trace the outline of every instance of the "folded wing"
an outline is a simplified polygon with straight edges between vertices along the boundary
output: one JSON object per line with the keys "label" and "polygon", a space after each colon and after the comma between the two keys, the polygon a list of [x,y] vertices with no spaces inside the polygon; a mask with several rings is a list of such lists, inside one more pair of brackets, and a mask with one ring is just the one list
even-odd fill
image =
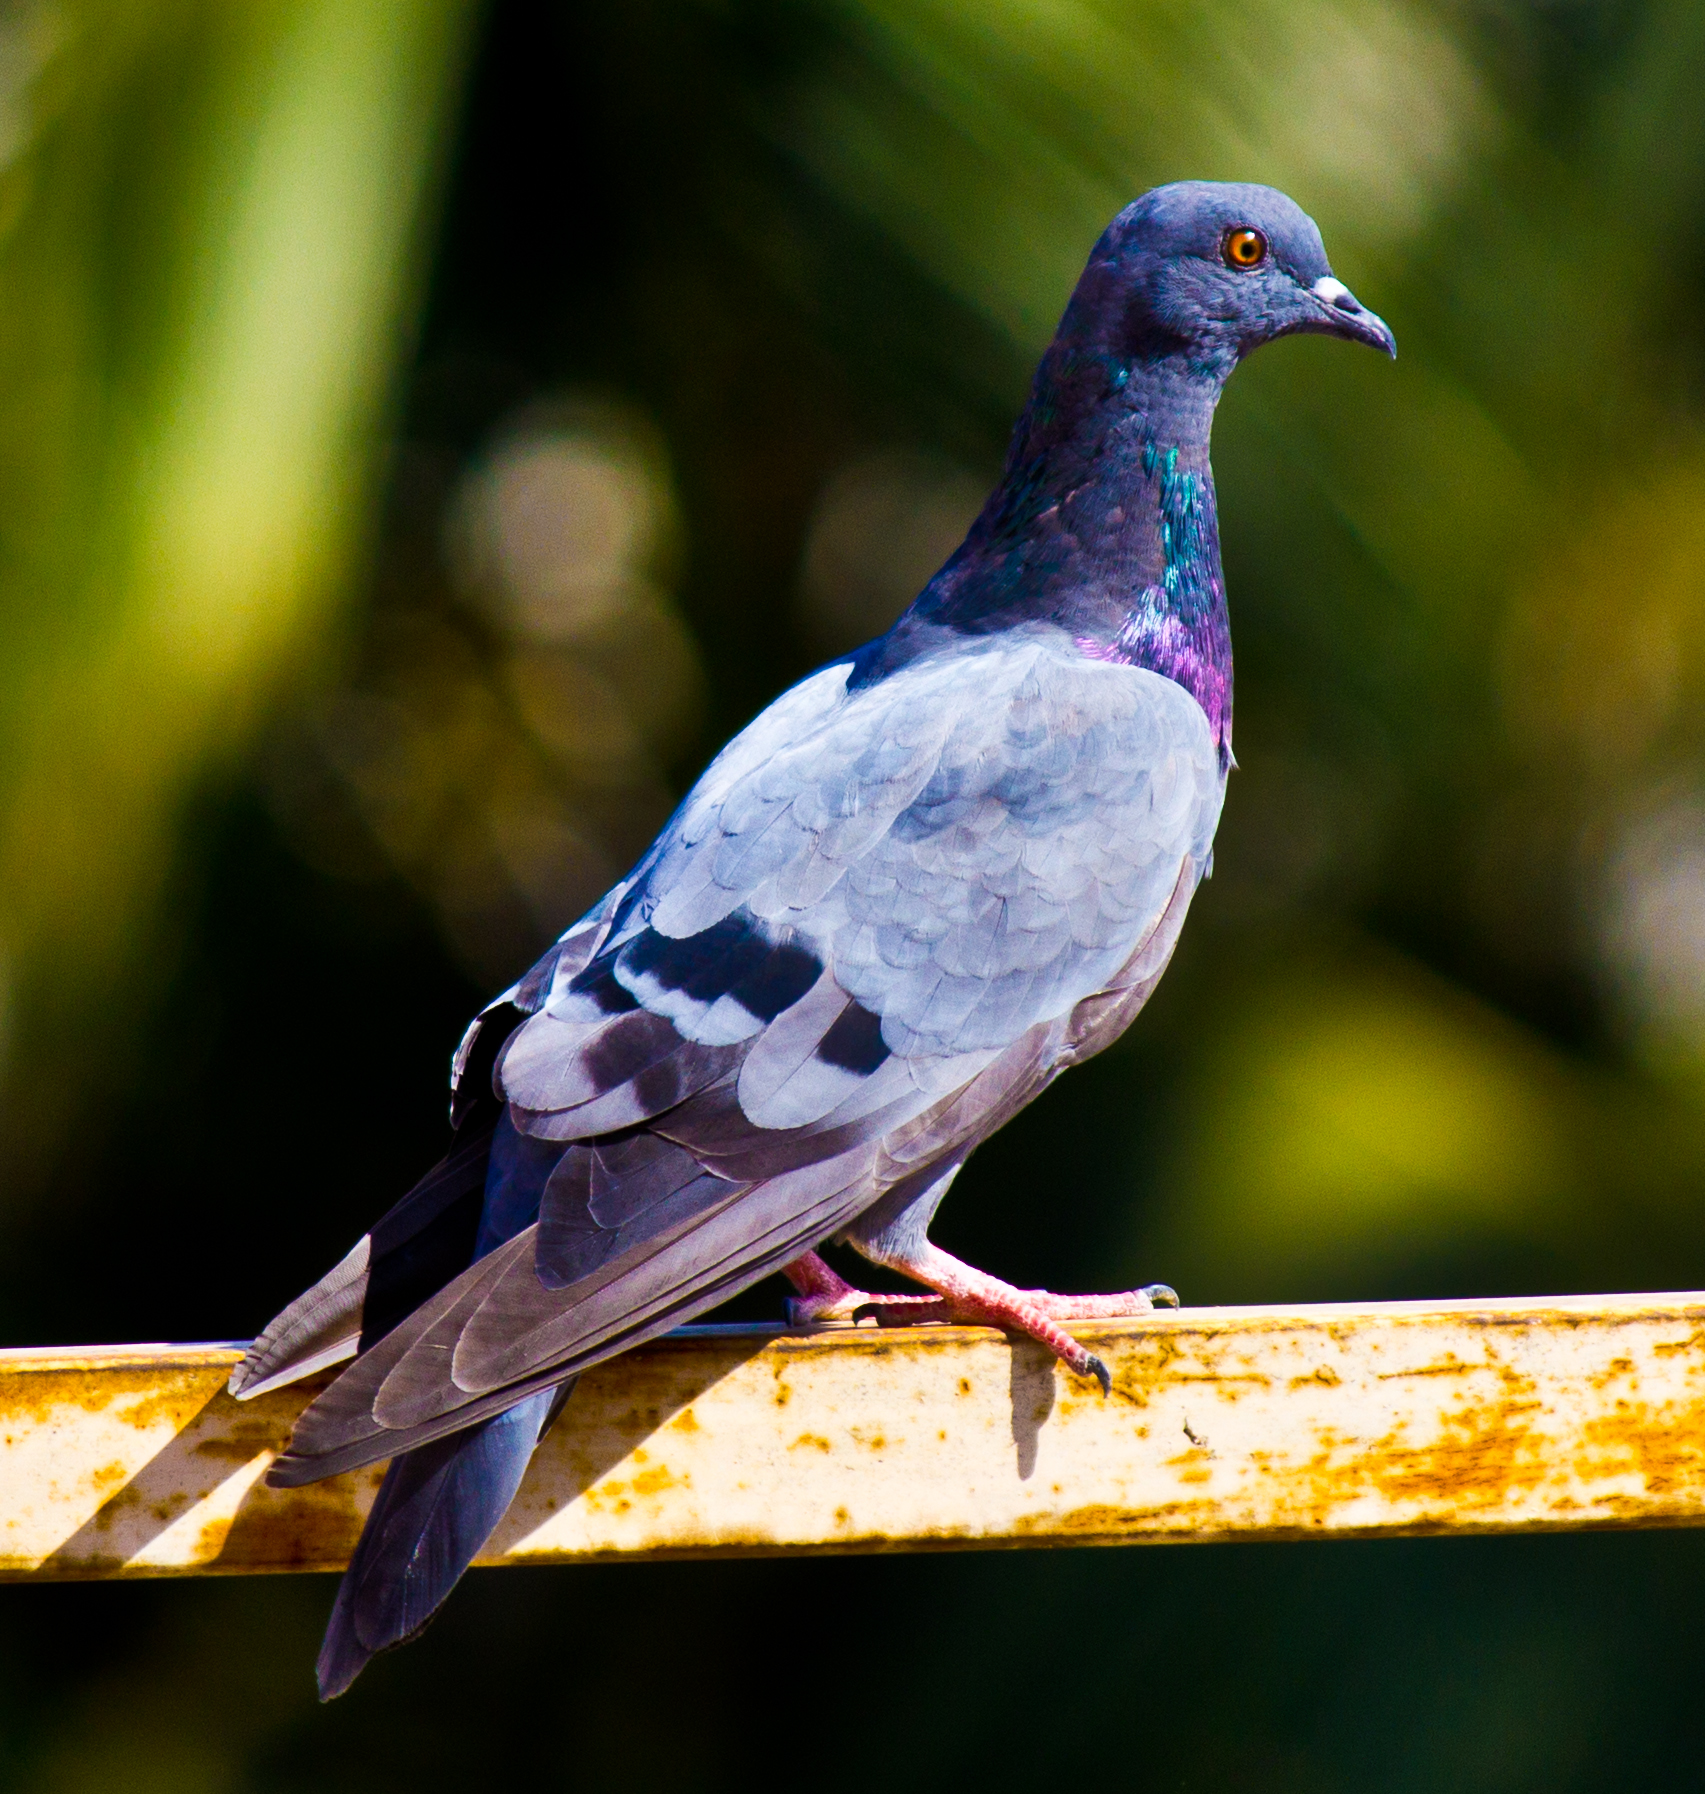
{"label": "folded wing", "polygon": [[441,1436],[700,1313],[838,1231],[919,1164],[974,1143],[1047,1080],[1063,1017],[1114,981],[1206,861],[1223,785],[1204,714],[1181,687],[1153,673],[1086,659],[1057,631],[967,643],[860,688],[838,664],[790,691],[720,755],[630,879],[579,930],[579,951],[549,957],[506,1000],[526,1013],[496,1052],[492,1086],[520,1133],[559,1153],[532,1224],[421,1302],[306,1412],[275,1480],[306,1481]]}

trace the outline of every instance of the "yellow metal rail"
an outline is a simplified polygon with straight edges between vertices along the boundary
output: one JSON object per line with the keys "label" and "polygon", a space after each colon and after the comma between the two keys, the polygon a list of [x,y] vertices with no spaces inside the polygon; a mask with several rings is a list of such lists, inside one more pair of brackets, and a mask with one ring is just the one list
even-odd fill
{"label": "yellow metal rail", "polygon": [[[1191,1311],[1077,1329],[1114,1369],[1112,1397],[1058,1367],[1037,1348],[980,1328],[861,1329],[805,1335],[719,1327],[688,1330],[586,1375],[483,1562],[1656,1526],[1705,1522],[1705,1293],[1496,1302]],[[372,1470],[289,1493],[265,1489],[263,1473],[318,1381],[240,1405],[223,1393],[235,1348],[161,1345],[0,1352],[0,1577],[16,1580],[331,1569],[345,1562],[380,1474]]]}

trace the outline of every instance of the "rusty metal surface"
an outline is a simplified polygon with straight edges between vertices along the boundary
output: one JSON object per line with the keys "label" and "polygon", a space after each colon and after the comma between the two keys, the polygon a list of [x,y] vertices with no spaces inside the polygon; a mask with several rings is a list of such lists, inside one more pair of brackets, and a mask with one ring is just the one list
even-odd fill
{"label": "rusty metal surface", "polygon": [[[493,1542],[485,1562],[1697,1524],[1705,1520],[1705,1294],[1479,1303],[1194,1311],[1077,1329],[1114,1368],[1111,1399],[1023,1343],[974,1328],[863,1329],[801,1336],[758,1330],[692,1329],[586,1375]],[[293,1492],[269,1492],[260,1479],[298,1411],[324,1379],[240,1405],[222,1392],[234,1349],[154,1346],[0,1352],[0,1576],[9,1580],[270,1571],[341,1566],[379,1479],[377,1469]]]}

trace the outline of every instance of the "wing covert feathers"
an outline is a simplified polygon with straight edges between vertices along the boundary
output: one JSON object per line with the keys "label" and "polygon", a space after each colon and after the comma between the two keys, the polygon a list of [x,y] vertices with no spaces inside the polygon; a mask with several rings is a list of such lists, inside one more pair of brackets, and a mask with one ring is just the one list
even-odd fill
{"label": "wing covert feathers", "polygon": [[482,1102],[488,1084],[518,1133],[557,1153],[531,1223],[457,1275],[438,1277],[305,1412],[268,1480],[290,1487],[439,1440],[699,1314],[845,1228],[886,1193],[962,1157],[1072,1062],[1102,1048],[1139,1009],[1169,956],[1216,827],[1224,777],[1205,714],[1183,688],[1151,672],[1085,659],[1059,631],[1028,630],[970,643],[857,688],[846,664],[826,668],[783,697],[720,754],[633,874],[474,1026],[458,1058],[459,1104]]}
{"label": "wing covert feathers", "polygon": [[1164,912],[1186,861],[1205,862],[1224,784],[1206,716],[1182,687],[1149,671],[1087,660],[1057,633],[1005,638],[911,666],[870,688],[848,692],[844,665],[817,674],[767,712],[721,754],[623,890],[584,931],[499,1054],[495,1078],[525,1131],[562,1142],[649,1122],[736,1070],[740,1109],[753,1128],[791,1131],[841,1111],[890,1058],[948,1067],[975,1053],[993,1058],[1032,1027],[1106,986]]}

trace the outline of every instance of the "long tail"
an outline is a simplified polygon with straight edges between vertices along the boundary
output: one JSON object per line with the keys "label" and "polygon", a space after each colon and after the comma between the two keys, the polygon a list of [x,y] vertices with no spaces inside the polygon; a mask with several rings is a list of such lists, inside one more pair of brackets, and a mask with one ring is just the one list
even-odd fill
{"label": "long tail", "polygon": [[321,1700],[330,1700],[346,1690],[373,1655],[412,1639],[427,1625],[503,1517],[516,1494],[535,1447],[555,1419],[572,1388],[572,1381],[558,1389],[546,1390],[481,1423],[399,1456],[391,1463],[339,1589],[316,1668]]}

